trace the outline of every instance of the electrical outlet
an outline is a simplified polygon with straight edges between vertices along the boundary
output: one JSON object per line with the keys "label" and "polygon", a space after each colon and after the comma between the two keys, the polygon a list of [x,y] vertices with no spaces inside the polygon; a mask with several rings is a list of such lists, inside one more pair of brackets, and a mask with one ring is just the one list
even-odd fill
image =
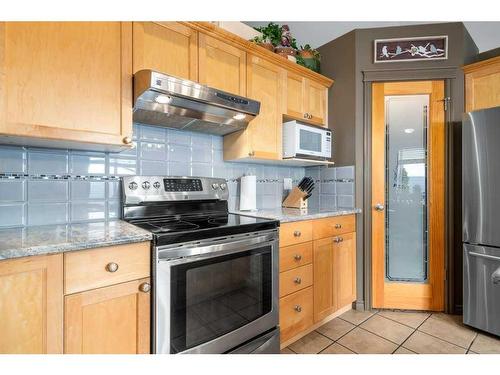
{"label": "electrical outlet", "polygon": [[284,190],[292,190],[292,179],[290,178],[284,178],[284,186],[283,184]]}

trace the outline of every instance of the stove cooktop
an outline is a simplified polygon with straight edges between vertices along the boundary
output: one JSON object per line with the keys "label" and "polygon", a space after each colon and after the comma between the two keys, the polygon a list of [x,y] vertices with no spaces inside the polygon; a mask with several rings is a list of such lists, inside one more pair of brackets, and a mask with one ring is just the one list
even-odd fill
{"label": "stove cooktop", "polygon": [[185,216],[187,215],[159,218],[140,219],[129,221],[133,224],[153,233],[156,246],[188,241],[253,232],[278,228],[279,222],[271,219],[259,218],[236,214],[229,214],[219,213],[208,215],[199,215]]}

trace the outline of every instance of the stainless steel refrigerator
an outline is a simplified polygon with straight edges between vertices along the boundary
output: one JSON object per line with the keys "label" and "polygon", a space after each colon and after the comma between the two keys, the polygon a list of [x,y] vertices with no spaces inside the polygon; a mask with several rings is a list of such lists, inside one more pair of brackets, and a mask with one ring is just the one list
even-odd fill
{"label": "stainless steel refrigerator", "polygon": [[496,335],[500,335],[500,107],[471,112],[464,115],[462,134],[463,231],[464,313],[463,317],[464,323]]}

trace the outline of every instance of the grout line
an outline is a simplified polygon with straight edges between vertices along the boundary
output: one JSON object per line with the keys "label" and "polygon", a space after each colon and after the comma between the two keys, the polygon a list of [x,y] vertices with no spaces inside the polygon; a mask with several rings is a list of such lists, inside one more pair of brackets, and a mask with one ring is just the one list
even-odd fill
{"label": "grout line", "polygon": [[[418,329],[427,319],[416,329],[420,332],[426,334],[430,336],[441,340],[445,342],[463,349],[468,350],[468,348],[464,347],[453,342],[447,340],[441,337],[436,336],[431,333],[425,332],[426,331],[421,331]],[[476,333],[476,335],[472,341],[475,341],[474,340],[477,335],[477,333],[473,331],[472,332]],[[428,319],[433,315],[436,313],[432,313],[430,317]],[[471,345],[472,347],[472,342],[471,343],[469,346],[469,349]]]}
{"label": "grout line", "polygon": [[[432,312],[422,311],[423,313],[427,313],[430,315],[424,319],[416,328],[404,323],[398,321],[394,319],[385,316],[383,315],[379,315],[382,317],[390,320],[397,323],[401,324],[414,330],[418,329],[426,320],[431,317],[433,313]],[[389,310],[382,310],[385,311],[400,312],[405,313],[405,311],[399,311],[391,310],[387,309]],[[410,311],[413,312],[418,312],[416,311]],[[377,312],[377,313],[378,314],[380,311]]]}
{"label": "grout line", "polygon": [[467,355],[470,351],[473,344],[477,338],[478,336],[478,332],[475,332],[475,335],[467,349],[466,353]]}
{"label": "grout line", "polygon": [[[432,313],[430,313],[428,317],[421,322],[417,327],[417,328],[414,328],[414,332],[410,335],[402,342],[400,346],[402,346],[406,349],[411,350],[405,347],[404,346],[404,345],[409,339],[412,336],[418,331],[418,328],[420,328],[432,315]],[[417,354],[419,354],[420,353],[414,352]],[[419,332],[421,332],[420,330]]]}

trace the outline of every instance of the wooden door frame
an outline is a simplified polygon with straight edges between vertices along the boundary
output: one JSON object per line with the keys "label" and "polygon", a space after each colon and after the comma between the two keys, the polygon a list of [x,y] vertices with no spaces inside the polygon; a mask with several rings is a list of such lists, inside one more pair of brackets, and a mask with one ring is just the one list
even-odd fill
{"label": "wooden door frame", "polygon": [[[425,81],[399,82],[377,82],[372,84],[372,181],[372,198],[370,215],[383,215],[383,219],[372,220],[372,304],[380,308],[394,308],[439,311],[444,311],[444,254],[445,244],[444,222],[445,218],[444,201],[445,132],[444,89],[444,80],[427,80]],[[427,204],[429,217],[428,238],[429,265],[431,272],[427,283],[408,283],[396,282],[386,283],[385,278],[385,245],[374,246],[385,242],[386,230],[385,226],[387,211],[375,213],[373,209],[376,203],[381,201],[385,203],[386,184],[385,180],[386,158],[374,158],[386,149],[386,120],[385,97],[394,95],[429,95],[429,136],[427,149],[429,154],[428,161],[428,200]],[[377,137],[373,137],[376,131]]]}
{"label": "wooden door frame", "polygon": [[[364,214],[358,226],[358,256],[359,264],[357,268],[358,276],[358,299],[355,305],[357,309],[368,310],[372,308],[372,298],[371,291],[372,287],[371,272],[372,267],[371,246],[371,142],[372,83],[378,82],[426,80],[445,80],[445,96],[450,97],[453,88],[463,83],[459,76],[459,68],[406,69],[366,70],[362,71],[363,77],[363,90],[362,94],[363,110],[362,128],[363,136],[363,163],[359,166],[357,162],[356,168],[361,168],[359,173],[362,177],[362,184],[363,188],[361,192],[363,212],[369,215]],[[453,204],[453,173],[448,162],[453,159],[453,135],[448,126],[451,122],[453,101],[445,113],[446,145],[445,182],[446,210],[445,225],[446,229],[445,246],[445,265],[446,269],[445,286],[445,312],[450,312],[455,310],[453,291],[453,274],[448,271],[452,269],[454,259],[453,238],[454,217]]]}

